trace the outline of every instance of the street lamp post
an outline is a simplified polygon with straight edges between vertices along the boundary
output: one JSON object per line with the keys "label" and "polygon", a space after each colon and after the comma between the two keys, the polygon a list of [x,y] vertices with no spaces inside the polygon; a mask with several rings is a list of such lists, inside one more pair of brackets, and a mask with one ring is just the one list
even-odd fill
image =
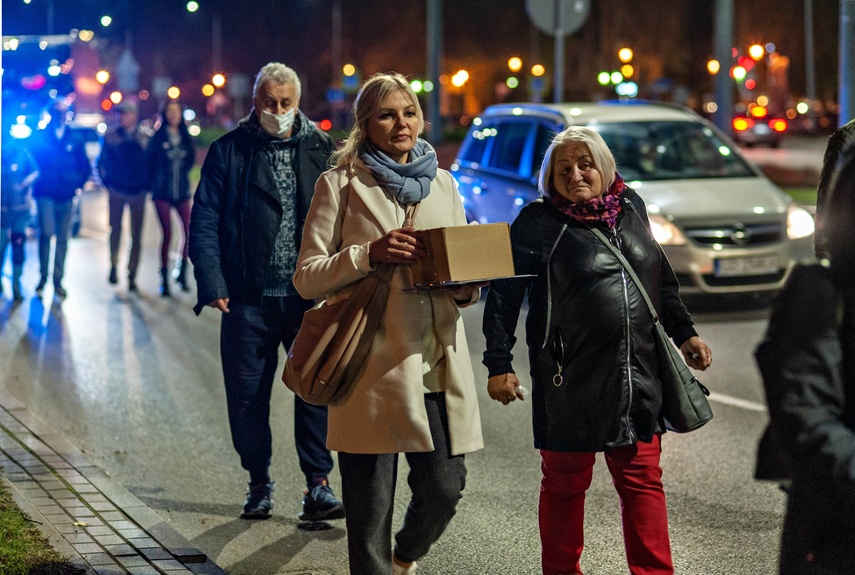
{"label": "street lamp post", "polygon": [[[721,72],[725,72],[731,68],[733,39],[733,0],[716,0],[715,15],[715,58],[719,63]],[[715,77],[715,89],[717,109],[713,115],[713,123],[727,134],[732,134],[730,118],[733,110],[733,99],[731,78],[728,73],[719,73]]]}
{"label": "street lamp post", "polygon": [[853,96],[853,90],[852,86],[855,81],[855,38],[855,0],[841,0],[840,11],[840,34],[839,43],[840,47],[839,72],[839,111],[838,124],[840,128],[855,116],[855,104],[852,100]]}
{"label": "street lamp post", "polygon": [[441,50],[443,34],[442,23],[442,0],[427,0],[427,76],[435,88],[429,92],[427,98],[428,118],[430,122],[428,129],[428,135],[431,142],[435,145],[442,144],[443,131],[440,107],[440,80]]}
{"label": "street lamp post", "polygon": [[813,4],[812,0],[805,0],[804,7],[805,45],[806,77],[806,94],[809,104],[808,115],[810,122],[809,132],[815,132],[816,126],[816,115],[815,102],[816,98],[814,40],[813,31]]}

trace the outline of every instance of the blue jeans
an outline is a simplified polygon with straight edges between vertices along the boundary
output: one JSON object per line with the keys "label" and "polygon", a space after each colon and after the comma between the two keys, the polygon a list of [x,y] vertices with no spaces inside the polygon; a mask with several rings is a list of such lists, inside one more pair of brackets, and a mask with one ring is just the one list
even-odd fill
{"label": "blue jeans", "polygon": [[[429,393],[424,396],[429,425],[434,445],[434,451],[405,453],[410,470],[407,480],[412,493],[402,526],[395,535],[395,556],[406,563],[417,560],[426,555],[431,545],[438,540],[454,515],[465,484],[466,469],[463,455],[451,456],[447,416],[444,393]],[[391,550],[391,535],[397,477],[398,454],[358,454],[339,452],[338,456],[342,482],[343,499],[347,510],[346,522],[350,571],[351,575],[387,575],[392,572]]]}
{"label": "blue jeans", "polygon": [[49,274],[50,264],[51,238],[56,236],[53,265],[53,282],[55,286],[59,286],[63,278],[65,260],[70,230],[72,210],[76,198],[65,200],[57,200],[50,198],[43,197],[37,199],[38,219],[40,229],[39,240],[39,252],[41,283],[45,283]]}
{"label": "blue jeans", "polygon": [[[295,296],[265,298],[260,306],[229,303],[230,312],[223,314],[221,328],[221,352],[231,433],[234,447],[240,456],[242,467],[249,472],[251,483],[269,482],[268,471],[272,454],[272,436],[269,421],[272,386],[277,374],[279,345],[289,348],[299,328],[304,310],[311,308],[311,302]],[[299,464],[309,486],[317,479],[326,478],[333,467],[332,457],[326,446],[327,424],[327,407],[310,405],[295,397],[295,439]]]}

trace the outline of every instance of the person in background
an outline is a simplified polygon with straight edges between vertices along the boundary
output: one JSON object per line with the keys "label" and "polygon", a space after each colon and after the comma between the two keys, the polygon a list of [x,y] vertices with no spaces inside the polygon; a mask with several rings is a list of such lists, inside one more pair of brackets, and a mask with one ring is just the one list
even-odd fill
{"label": "person in background", "polygon": [[[7,246],[11,246],[12,275],[11,277],[13,301],[23,301],[21,278],[25,261],[25,250],[26,230],[30,215],[32,186],[39,176],[38,168],[33,158],[27,149],[9,135],[8,130],[4,129],[2,135],[2,148],[0,155],[2,183],[0,183],[0,276],[4,267]],[[0,294],[4,293],[1,279],[0,281]]]}
{"label": "person in background", "polygon": [[188,255],[188,242],[191,207],[191,192],[188,174],[195,161],[195,149],[193,140],[184,121],[182,104],[176,100],[169,100],[161,113],[161,124],[152,139],[151,144],[153,173],[152,178],[152,195],[163,232],[160,257],[161,261],[161,295],[170,296],[170,279],[169,255],[172,233],[171,214],[173,208],[179,216],[182,224],[181,258],[176,261],[174,277],[183,292],[189,290],[187,279]]}
{"label": "person in background", "polygon": [[681,350],[690,368],[705,370],[711,363],[711,351],[695,330],[690,316],[679,296],[678,282],[666,257],[652,235],[644,202],[616,171],[615,159],[601,136],[592,128],[572,126],[557,134],[544,155],[538,185],[542,197],[523,208],[510,228],[516,273],[535,277],[493,281],[482,319],[487,348],[484,354],[490,397],[506,405],[525,396],[512,364],[515,331],[524,298],[529,297],[526,327],[532,389],[534,445],[540,450],[542,475],[538,513],[544,575],[581,574],[580,558],[583,551],[585,494],[590,485],[597,452],[603,452],[621,505],[624,546],[631,575],[673,574],[666,504],[660,468],[661,438],[666,429],[661,415],[662,391],[652,318],[639,290],[617,258],[591,231],[599,228],[624,255],[645,286],[667,332]]}
{"label": "person in background", "polygon": [[855,353],[855,181],[855,147],[849,147],[842,155],[833,182],[824,199],[827,210],[825,218],[826,259],[816,263],[804,263],[795,268],[773,306],[766,334],[756,352],[757,363],[762,375],[771,426],[789,472],[786,512],[781,539],[779,575],[849,575],[855,570]]}
{"label": "person in background", "polygon": [[[278,365],[280,345],[289,348],[298,330],[305,310],[313,305],[299,296],[291,282],[300,245],[300,237],[317,178],[326,168],[335,143],[300,111],[301,82],[293,69],[274,61],[261,68],[254,83],[252,112],[236,128],[213,143],[202,166],[201,179],[194,198],[190,225],[189,252],[197,285],[197,315],[207,306],[221,312],[221,353],[232,438],[244,469],[249,473],[249,490],[240,516],[245,519],[267,519],[272,512],[274,483],[269,474],[273,443],[269,421],[272,386]],[[328,409],[294,398],[294,419],[297,454],[306,483],[300,520],[338,519],[344,516],[344,507],[327,481],[334,464],[326,445]]]}
{"label": "person in background", "polygon": [[833,179],[838,170],[843,153],[847,150],[855,147],[855,118],[836,130],[829,139],[824,156],[817,192],[815,219],[816,229],[814,238],[815,248],[815,253],[818,258],[824,258],[828,256],[828,241],[825,226],[826,215],[829,207],[828,197],[833,183]]}
{"label": "person in background", "polygon": [[40,279],[36,287],[36,294],[41,296],[51,273],[51,242],[55,238],[52,273],[54,294],[59,297],[66,297],[67,293],[62,285],[72,214],[79,191],[92,174],[92,166],[86,154],[84,137],[68,125],[73,116],[69,104],[64,98],[55,98],[45,110],[50,120],[44,127],[33,134],[31,142],[31,152],[39,168],[40,175],[34,186],[33,195],[36,200],[38,212]]}
{"label": "person in background", "polygon": [[[460,308],[477,302],[482,284],[423,291],[413,289],[407,265],[427,255],[405,219],[409,207],[419,204],[412,226],[424,229],[467,224],[461,199],[450,173],[437,167],[436,153],[427,142],[418,138],[425,124],[418,100],[403,75],[390,73],[373,75],[360,89],[354,104],[355,125],[336,159],[336,167],[319,177],[306,224],[293,284],[304,298],[318,298],[346,292],[381,262],[396,264],[385,312],[366,362],[345,403],[329,408],[328,446],[338,452],[345,501],[350,574],[359,575],[415,574],[416,563],[442,534],[455,513],[466,480],[465,454],[483,448],[478,402]],[[411,470],[407,479],[413,494],[392,548],[391,535],[399,454],[404,453]]]}
{"label": "person in background", "polygon": [[150,134],[137,124],[139,113],[137,104],[129,99],[118,104],[119,124],[105,135],[98,165],[99,175],[109,194],[110,254],[110,270],[108,281],[112,284],[118,284],[117,270],[122,232],[122,220],[125,206],[129,207],[131,228],[130,233],[130,249],[127,272],[129,292],[137,291],[136,275],[140,259],[145,209],[151,174]]}

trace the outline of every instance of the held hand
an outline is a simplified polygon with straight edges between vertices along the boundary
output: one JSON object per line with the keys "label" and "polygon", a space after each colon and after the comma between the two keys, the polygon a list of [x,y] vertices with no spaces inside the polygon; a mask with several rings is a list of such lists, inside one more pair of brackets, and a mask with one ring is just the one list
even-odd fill
{"label": "held hand", "polygon": [[683,343],[680,348],[684,356],[686,362],[689,367],[702,371],[707,369],[711,365],[712,359],[711,350],[703,340],[697,336],[693,336]]}
{"label": "held hand", "polygon": [[476,283],[466,284],[457,286],[441,287],[440,290],[449,294],[452,298],[458,302],[469,302],[477,291],[486,286],[491,282],[480,282]]}
{"label": "held hand", "polygon": [[422,243],[411,234],[414,229],[410,227],[391,231],[369,245],[369,258],[372,265],[379,263],[411,264],[415,261],[426,256]]}
{"label": "held hand", "polygon": [[512,373],[507,373],[488,378],[488,393],[491,398],[502,403],[503,405],[507,405],[516,399],[525,400],[525,393],[523,389],[520,385],[516,374]]}
{"label": "held hand", "polygon": [[223,313],[229,313],[228,302],[229,304],[229,298],[221,298],[214,300],[208,304],[208,306],[219,310]]}

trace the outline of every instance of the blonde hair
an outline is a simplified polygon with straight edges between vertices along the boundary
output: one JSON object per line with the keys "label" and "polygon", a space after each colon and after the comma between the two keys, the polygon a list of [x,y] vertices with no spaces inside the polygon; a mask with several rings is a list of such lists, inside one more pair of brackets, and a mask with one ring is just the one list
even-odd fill
{"label": "blonde hair", "polygon": [[417,97],[406,78],[402,75],[394,72],[373,74],[361,87],[354,102],[352,110],[354,118],[354,124],[342,148],[333,154],[331,161],[336,168],[345,167],[351,167],[358,154],[360,147],[367,138],[369,121],[389,95],[399,91],[405,94],[414,107],[419,122],[418,131],[419,136],[424,128],[424,115]]}
{"label": "blonde hair", "polygon": [[600,174],[605,184],[605,190],[609,189],[615,180],[616,165],[613,155],[602,137],[596,130],[582,126],[570,126],[555,136],[545,154],[538,179],[538,190],[544,197],[551,197],[554,191],[552,185],[552,174],[555,164],[555,150],[573,142],[585,144],[590,152],[596,169]]}

